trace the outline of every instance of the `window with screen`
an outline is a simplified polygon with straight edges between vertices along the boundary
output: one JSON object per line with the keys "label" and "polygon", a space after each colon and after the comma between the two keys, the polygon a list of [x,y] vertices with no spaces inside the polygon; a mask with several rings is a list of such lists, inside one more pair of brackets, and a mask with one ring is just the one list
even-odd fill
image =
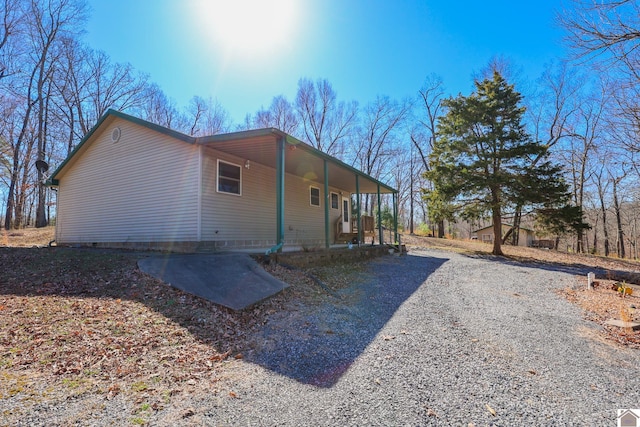
{"label": "window with screen", "polygon": [[313,206],[320,206],[320,189],[315,187],[310,187],[310,204]]}
{"label": "window with screen", "polygon": [[237,195],[241,195],[241,167],[233,164],[218,160],[217,189],[218,192]]}

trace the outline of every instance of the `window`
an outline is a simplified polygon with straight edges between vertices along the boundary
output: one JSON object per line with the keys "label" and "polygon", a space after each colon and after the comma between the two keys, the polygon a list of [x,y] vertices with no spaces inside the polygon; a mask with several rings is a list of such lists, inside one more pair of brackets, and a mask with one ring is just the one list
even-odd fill
{"label": "window", "polygon": [[310,187],[310,204],[313,206],[320,206],[320,189],[315,187]]}
{"label": "window", "polygon": [[217,189],[218,192],[241,195],[241,168],[240,166],[218,160]]}
{"label": "window", "polygon": [[339,203],[338,194],[334,193],[331,193],[331,208],[334,209],[339,209]]}

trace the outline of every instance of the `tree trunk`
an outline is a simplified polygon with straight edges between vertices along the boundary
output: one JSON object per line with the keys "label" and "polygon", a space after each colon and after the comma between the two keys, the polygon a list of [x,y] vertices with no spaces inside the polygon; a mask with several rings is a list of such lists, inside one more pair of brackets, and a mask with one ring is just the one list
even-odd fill
{"label": "tree trunk", "polygon": [[602,225],[603,229],[604,243],[604,253],[605,257],[609,256],[610,252],[610,247],[608,231],[607,226],[607,215],[606,208],[604,202],[604,201],[601,197],[601,205],[602,219],[603,223]]}
{"label": "tree trunk", "polygon": [[4,226],[5,230],[10,230],[13,226],[14,209],[15,201],[15,187],[18,180],[19,160],[19,154],[17,149],[14,155],[13,163],[7,198]]}
{"label": "tree trunk", "polygon": [[519,234],[521,222],[522,211],[522,207],[518,205],[516,208],[513,222],[512,241],[512,245],[514,246],[518,246],[519,244]]}
{"label": "tree trunk", "polygon": [[410,199],[410,210],[409,227],[410,235],[414,235],[414,172],[413,167],[414,169],[414,164],[413,153],[411,156],[410,179],[410,191],[409,195]]}
{"label": "tree trunk", "polygon": [[625,253],[624,234],[622,226],[621,212],[620,205],[618,198],[617,190],[618,180],[613,180],[613,194],[614,208],[616,216],[617,228],[617,244],[618,256],[621,258],[625,258],[626,254]]}
{"label": "tree trunk", "polygon": [[577,239],[576,244],[576,253],[583,253],[584,251],[584,241],[583,243],[584,237],[584,233],[581,229],[577,231],[576,235]]}
{"label": "tree trunk", "polygon": [[[38,149],[37,160],[45,160],[47,148],[46,140],[47,140],[49,112],[49,102],[51,94],[51,84],[49,84],[45,100],[40,95],[40,109],[38,116]],[[47,218],[45,209],[47,192],[44,183],[46,176],[39,169],[37,172],[37,202],[35,228],[41,228],[47,226]],[[41,91],[40,86],[44,85],[44,82],[38,84]]]}
{"label": "tree trunk", "polygon": [[492,215],[493,229],[494,234],[492,254],[502,256],[503,254],[501,248],[502,232],[501,211],[500,207],[494,204]]}
{"label": "tree trunk", "polygon": [[594,230],[593,237],[593,250],[590,252],[593,254],[597,254],[598,252],[598,235],[597,231],[598,221],[599,216],[597,214],[596,217],[595,223],[593,229]]}

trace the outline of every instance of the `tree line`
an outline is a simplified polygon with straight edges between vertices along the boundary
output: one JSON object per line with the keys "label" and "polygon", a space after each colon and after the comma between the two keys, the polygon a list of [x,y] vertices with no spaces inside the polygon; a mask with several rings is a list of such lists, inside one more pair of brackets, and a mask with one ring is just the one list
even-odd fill
{"label": "tree line", "polygon": [[[430,74],[412,98],[402,99],[380,96],[364,104],[340,99],[328,79],[300,78],[294,100],[276,94],[269,105],[247,115],[242,123],[233,123],[228,112],[216,99],[194,96],[186,106],[179,106],[145,75],[128,64],[114,62],[103,52],[97,51],[80,41],[89,13],[84,0],[1,0],[0,15],[0,214],[5,229],[47,225],[55,216],[55,196],[42,183],[46,175],[33,166],[38,159],[57,167],[110,107],[193,136],[274,126],[398,189],[400,223],[409,231],[468,236],[471,230],[496,215],[493,206],[470,202],[470,193],[451,185],[461,173],[444,169],[443,156],[455,136],[453,115],[479,95],[480,88],[492,83],[513,95],[518,130],[529,148],[522,153],[508,197],[502,197],[499,216],[516,230],[523,221],[536,222],[554,238],[562,238],[569,249],[637,258],[640,164],[638,160],[640,123],[639,14],[636,1],[600,2],[592,5],[576,1],[557,15],[564,28],[570,55],[547,65],[542,75],[533,82],[525,81],[514,63],[495,57],[475,77],[476,91],[467,96],[449,97],[443,79]],[[525,184],[517,177],[544,168],[551,181]],[[470,125],[489,129],[493,124],[468,117]],[[363,209],[371,212],[379,207],[366,198]],[[517,231],[504,238],[517,244]],[[564,222],[550,221],[563,213]]]}

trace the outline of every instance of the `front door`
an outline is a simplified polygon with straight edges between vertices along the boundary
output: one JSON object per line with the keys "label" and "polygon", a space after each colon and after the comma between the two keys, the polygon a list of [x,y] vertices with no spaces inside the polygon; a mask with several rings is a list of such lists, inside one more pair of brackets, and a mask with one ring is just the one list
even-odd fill
{"label": "front door", "polygon": [[350,214],[350,198],[344,198],[343,196],[342,205],[342,232],[345,233],[351,233]]}

